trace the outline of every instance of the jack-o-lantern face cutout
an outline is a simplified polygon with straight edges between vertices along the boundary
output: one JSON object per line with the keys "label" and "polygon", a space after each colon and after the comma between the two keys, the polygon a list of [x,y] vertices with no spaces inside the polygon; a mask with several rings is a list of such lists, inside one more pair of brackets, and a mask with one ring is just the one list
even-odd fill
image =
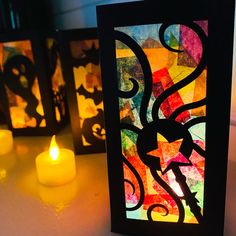
{"label": "jack-o-lantern face cutout", "polygon": [[95,146],[105,142],[105,128],[103,123],[104,119],[104,115],[102,110],[101,109],[97,109],[98,113],[95,117],[85,119],[82,126],[82,133],[86,141],[91,144]]}
{"label": "jack-o-lantern face cutout", "polygon": [[105,135],[105,131],[104,127],[101,126],[101,124],[97,124],[97,123],[92,126],[93,135],[97,138],[101,140],[105,140],[106,136]]}

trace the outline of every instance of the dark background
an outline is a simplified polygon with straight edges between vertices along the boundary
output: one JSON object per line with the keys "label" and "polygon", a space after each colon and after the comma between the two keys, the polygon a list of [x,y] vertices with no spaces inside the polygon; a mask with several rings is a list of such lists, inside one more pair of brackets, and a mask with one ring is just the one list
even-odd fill
{"label": "dark background", "polygon": [[36,29],[49,28],[53,25],[50,19],[51,8],[48,0],[42,0],[38,1],[32,0],[0,0],[0,32],[7,32],[13,30],[17,30]]}

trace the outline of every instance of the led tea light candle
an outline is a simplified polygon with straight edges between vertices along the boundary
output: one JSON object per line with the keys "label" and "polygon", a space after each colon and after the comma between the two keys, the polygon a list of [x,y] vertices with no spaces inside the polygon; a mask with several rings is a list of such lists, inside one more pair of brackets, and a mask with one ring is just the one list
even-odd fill
{"label": "led tea light candle", "polygon": [[36,166],[37,176],[40,183],[49,186],[57,186],[65,184],[69,182],[75,178],[76,174],[76,167],[74,154],[71,150],[62,148],[63,149],[59,149],[56,143],[55,138],[55,134],[52,138],[49,150],[41,153],[36,157]]}
{"label": "led tea light candle", "polygon": [[12,150],[13,146],[13,139],[12,132],[9,130],[0,130],[0,155],[3,155],[8,153]]}

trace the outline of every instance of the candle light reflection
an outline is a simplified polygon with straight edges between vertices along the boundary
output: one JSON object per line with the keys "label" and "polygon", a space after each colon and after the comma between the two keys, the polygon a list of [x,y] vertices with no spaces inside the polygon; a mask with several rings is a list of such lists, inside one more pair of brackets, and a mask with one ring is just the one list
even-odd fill
{"label": "candle light reflection", "polygon": [[76,198],[79,188],[79,183],[77,178],[76,178],[72,181],[66,184],[59,186],[54,187],[48,186],[43,185],[38,182],[36,173],[33,167],[31,168],[28,167],[27,169],[23,170],[19,173],[20,177],[17,181],[17,188],[22,192],[27,195],[36,198],[34,199],[39,199],[43,204],[43,206],[45,206],[54,210],[54,213],[58,216],[63,213],[64,210],[71,205],[72,201]]}

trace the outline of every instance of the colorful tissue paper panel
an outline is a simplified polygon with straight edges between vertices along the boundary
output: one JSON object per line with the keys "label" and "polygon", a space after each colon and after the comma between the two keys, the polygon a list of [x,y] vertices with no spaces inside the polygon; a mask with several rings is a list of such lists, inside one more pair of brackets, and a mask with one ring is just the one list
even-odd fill
{"label": "colorful tissue paper panel", "polygon": [[[174,85],[174,83],[169,74],[167,67],[162,69],[154,72],[153,75],[153,94],[155,98],[156,98],[167,89],[170,87]],[[161,110],[162,110],[165,117],[165,118],[169,118],[175,109],[184,104],[178,92],[173,93],[175,94],[170,95],[168,99],[165,100],[161,106]],[[177,121],[182,122],[183,122],[189,119],[190,115],[188,111],[184,111],[179,117],[178,115]]]}
{"label": "colorful tissue paper panel", "polygon": [[80,124],[82,131],[82,138],[83,146],[90,146],[95,145],[100,143],[104,143],[105,139],[104,117],[103,106],[102,90],[101,75],[100,73],[98,40],[85,40],[71,41],[70,44],[71,54],[73,63],[74,81],[76,92]]}
{"label": "colorful tissue paper panel", "polygon": [[[178,53],[170,51],[163,46],[159,38],[159,29],[162,24],[151,24],[149,25],[144,25],[121,27],[114,28],[128,35],[135,40],[146,54],[152,73],[152,92],[147,111],[147,121],[152,122],[151,112],[153,103],[166,90],[185,78],[195,70],[201,58],[202,52],[202,47],[201,42],[196,33],[191,29],[185,26],[179,25],[173,25],[167,28],[164,37],[166,42],[170,47],[184,51]],[[129,164],[125,161],[123,165],[124,173],[124,180],[126,207],[131,209],[139,204],[140,196],[140,185],[137,179],[137,175],[141,177],[144,190],[144,199],[142,205],[136,209],[126,211],[126,217],[130,219],[148,220],[147,214],[148,208],[154,204],[163,204],[169,211],[167,215],[165,209],[161,207],[155,207],[152,212],[152,219],[155,221],[172,222],[178,222],[179,212],[176,203],[168,193],[168,192],[159,185],[153,176],[148,166],[143,163],[138,154],[137,149],[137,140],[138,134],[129,130],[122,129],[121,133],[122,153]],[[191,192],[194,193],[202,212],[203,212],[204,176],[205,164],[204,157],[194,150],[187,160],[184,156],[174,154],[180,146],[180,141],[173,142],[171,148],[167,148],[169,144],[166,140],[159,139],[159,149],[160,163],[163,169],[156,172],[165,183],[169,185],[181,200],[184,207],[184,223],[198,223],[196,218],[183,198],[183,193],[180,186],[176,180],[174,172],[170,169],[165,172],[163,170],[173,162],[180,163],[179,169],[186,178],[186,182]],[[123,43],[116,39],[116,54],[118,85],[120,90],[125,91],[131,90],[133,85],[128,78],[135,78],[139,85],[139,89],[136,95],[129,99],[119,98],[120,114],[121,123],[126,123],[142,129],[142,125],[140,121],[140,108],[144,90],[144,76],[141,65],[133,52]],[[198,101],[206,97],[206,68],[200,76],[186,86],[171,94],[160,106],[159,115],[160,119],[168,119],[175,110],[187,104]],[[175,120],[181,124],[185,124],[192,119],[205,115],[206,106],[203,105],[196,108],[185,110],[177,116]],[[205,123],[200,123],[193,126],[188,130],[194,143],[198,145],[202,150],[205,150]],[[199,24],[207,35],[207,21],[198,21]]]}
{"label": "colorful tissue paper panel", "polygon": [[[40,127],[46,127],[46,121],[44,117],[44,110],[42,104],[40,91],[37,76],[34,71],[34,61],[33,54],[30,41],[26,40],[24,41],[20,41],[0,43],[0,64],[4,79],[8,80],[10,85],[6,86],[5,87],[7,94],[9,103],[10,115],[13,128]],[[14,59],[20,56],[24,56],[25,60],[21,61]],[[12,68],[10,72],[6,73],[6,66],[8,70]]]}

